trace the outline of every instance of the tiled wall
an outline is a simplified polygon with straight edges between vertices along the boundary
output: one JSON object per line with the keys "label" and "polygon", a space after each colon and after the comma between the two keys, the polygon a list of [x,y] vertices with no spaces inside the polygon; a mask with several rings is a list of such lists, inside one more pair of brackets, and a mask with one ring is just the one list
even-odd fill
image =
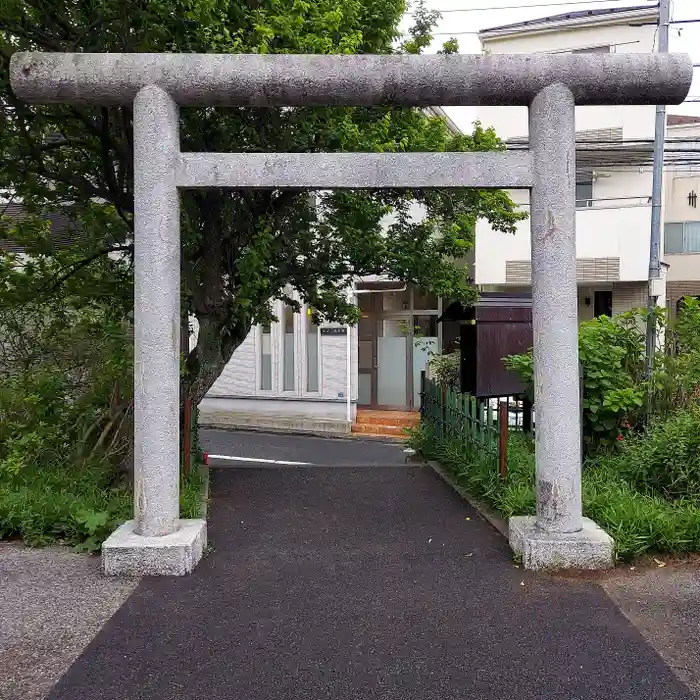
{"label": "tiled wall", "polygon": [[[608,258],[580,258],[576,260],[577,270],[577,283],[600,282],[612,282],[620,279],[620,259],[616,257]],[[506,260],[506,284],[531,285],[531,262],[527,260]]]}

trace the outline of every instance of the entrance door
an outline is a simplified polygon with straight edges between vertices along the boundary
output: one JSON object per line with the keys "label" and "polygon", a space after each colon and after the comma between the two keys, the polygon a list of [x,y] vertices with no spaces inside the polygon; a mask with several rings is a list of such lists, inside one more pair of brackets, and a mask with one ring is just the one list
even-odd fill
{"label": "entrance door", "polygon": [[358,327],[358,405],[380,409],[405,410],[410,407],[408,365],[409,336],[406,329],[411,319],[400,317],[387,317],[370,312],[361,312],[361,317]]}
{"label": "entrance door", "polygon": [[377,330],[377,406],[385,409],[404,410],[410,408],[408,363],[409,359],[409,345],[411,333],[410,322],[410,316],[384,316],[377,320],[376,326]]}
{"label": "entrance door", "polygon": [[438,306],[437,298],[423,294],[416,290],[407,289],[399,292],[375,292],[360,294],[358,300],[361,316],[358,326],[358,406],[389,410],[416,410],[419,406],[420,372],[425,369],[429,354],[438,350],[437,328]]}
{"label": "entrance door", "polygon": [[612,291],[594,291],[594,317],[604,316],[612,317],[612,308],[613,304],[612,299]]}
{"label": "entrance door", "polygon": [[361,311],[361,316],[358,326],[358,405],[368,407],[376,405],[377,397],[377,345],[376,318],[374,314],[369,311]]}

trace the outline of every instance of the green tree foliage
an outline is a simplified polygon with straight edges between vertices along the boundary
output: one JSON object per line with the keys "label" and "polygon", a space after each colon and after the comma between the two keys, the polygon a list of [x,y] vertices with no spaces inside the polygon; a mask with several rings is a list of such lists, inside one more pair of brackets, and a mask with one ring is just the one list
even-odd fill
{"label": "green tree foliage", "polygon": [[[51,254],[37,254],[29,258],[6,253],[0,256],[0,440],[0,474],[16,474],[26,468],[49,468],[56,464],[83,464],[95,460],[114,464],[117,472],[126,471],[130,449],[132,389],[132,352],[131,331],[124,298],[109,293],[114,284],[128,285],[126,264],[101,255],[91,264],[66,277],[59,295],[44,287],[47,280],[58,280],[82,260],[82,253],[74,250],[56,250]],[[29,236],[38,248],[42,242],[48,247],[45,223],[30,219],[8,231],[16,241]]]}
{"label": "green tree foliage", "polygon": [[[69,260],[56,258],[43,270],[51,278],[25,288],[32,292],[49,289],[57,295],[73,275],[99,286],[86,295],[110,293],[124,307],[131,305],[130,264],[133,224],[132,110],[127,107],[73,106],[29,106],[17,100],[9,86],[8,64],[16,50],[91,52],[350,53],[418,53],[428,45],[437,16],[419,5],[411,34],[402,41],[397,28],[406,8],[403,0],[148,0],[5,0],[0,7],[0,190],[12,192],[32,212],[68,203],[81,226],[80,250]],[[483,190],[347,192],[319,193],[319,206],[313,206],[307,193],[299,191],[205,191],[183,193],[183,318],[192,313],[199,323],[198,342],[185,360],[182,389],[197,403],[207,392],[253,324],[269,319],[269,300],[286,297],[292,287],[326,319],[355,319],[357,310],[346,301],[345,288],[351,276],[382,272],[450,298],[468,300],[473,293],[457,261],[472,247],[476,218],[485,216],[497,230],[512,231],[520,217],[505,192]],[[261,108],[183,109],[181,115],[182,150],[246,152],[399,151],[460,151],[501,149],[496,133],[477,124],[471,134],[453,135],[443,120],[417,110],[387,106],[378,108],[265,109]],[[113,264],[109,275],[90,276],[85,270],[99,264],[113,250],[127,256],[126,262]],[[419,222],[408,216],[412,201],[424,206],[427,218]],[[442,52],[454,53],[457,42],[450,40]],[[385,233],[381,221],[389,214],[394,214]]]}

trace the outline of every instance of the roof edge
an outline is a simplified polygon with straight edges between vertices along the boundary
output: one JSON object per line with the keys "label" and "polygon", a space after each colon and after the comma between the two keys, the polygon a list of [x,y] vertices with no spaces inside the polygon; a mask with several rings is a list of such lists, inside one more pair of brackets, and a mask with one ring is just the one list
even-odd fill
{"label": "roof edge", "polygon": [[649,6],[638,6],[623,8],[607,8],[611,11],[590,10],[586,11],[565,13],[528,20],[521,22],[487,28],[479,31],[477,35],[480,40],[484,41],[511,36],[534,33],[543,33],[556,31],[563,27],[581,27],[617,24],[630,19],[657,19],[659,14],[657,5]]}

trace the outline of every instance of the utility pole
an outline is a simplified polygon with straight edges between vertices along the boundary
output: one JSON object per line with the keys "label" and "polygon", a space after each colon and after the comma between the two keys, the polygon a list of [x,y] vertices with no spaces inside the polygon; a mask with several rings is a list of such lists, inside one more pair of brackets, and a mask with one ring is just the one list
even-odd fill
{"label": "utility pole", "polygon": [[[654,149],[653,156],[653,175],[650,250],[648,278],[648,296],[647,309],[648,313],[646,345],[646,378],[651,381],[653,366],[653,362],[657,341],[657,326],[654,315],[658,294],[658,281],[661,275],[660,254],[661,226],[662,196],[666,118],[666,105],[657,105],[656,111]],[[669,53],[670,0],[659,0],[658,41],[658,53]]]}

